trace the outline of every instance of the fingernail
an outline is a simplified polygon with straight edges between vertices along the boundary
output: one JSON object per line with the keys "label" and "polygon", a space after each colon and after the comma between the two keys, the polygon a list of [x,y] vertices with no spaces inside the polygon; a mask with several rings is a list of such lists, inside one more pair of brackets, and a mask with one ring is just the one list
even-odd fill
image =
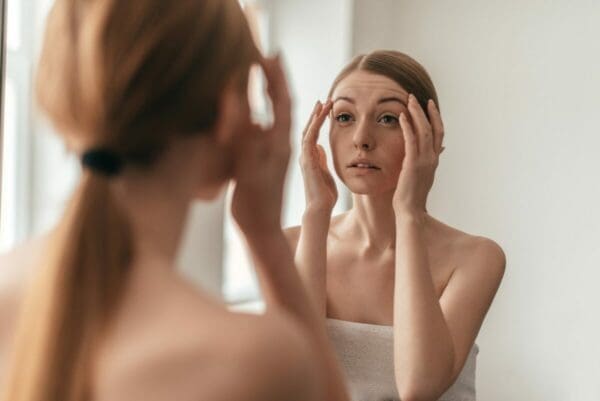
{"label": "fingernail", "polygon": [[413,101],[417,99],[415,97],[412,93],[410,94],[409,95],[409,101]]}

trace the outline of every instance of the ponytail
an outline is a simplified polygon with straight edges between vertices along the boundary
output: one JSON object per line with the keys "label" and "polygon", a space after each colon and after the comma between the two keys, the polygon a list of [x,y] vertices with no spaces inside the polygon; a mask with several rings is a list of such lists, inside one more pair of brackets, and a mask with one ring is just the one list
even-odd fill
{"label": "ponytail", "polygon": [[103,176],[85,171],[81,182],[47,248],[47,258],[26,294],[17,332],[14,357],[2,401],[82,401],[90,398],[93,355],[97,350],[104,330],[123,293],[127,280],[133,252],[130,231],[123,211],[119,209],[109,187],[109,180]]}

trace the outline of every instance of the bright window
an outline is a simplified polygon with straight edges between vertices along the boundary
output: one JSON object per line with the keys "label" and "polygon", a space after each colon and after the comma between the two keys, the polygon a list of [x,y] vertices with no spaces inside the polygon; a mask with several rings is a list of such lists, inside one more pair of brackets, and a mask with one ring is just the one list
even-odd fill
{"label": "bright window", "polygon": [[0,210],[0,252],[9,248],[16,242],[16,215],[14,212],[16,209],[16,175],[17,163],[15,150],[17,143],[17,123],[16,125],[17,116],[15,84],[9,77],[5,82],[4,103],[3,151],[1,160],[3,164],[1,170],[3,175],[1,192],[2,196],[2,202]]}
{"label": "bright window", "polygon": [[[32,82],[34,74],[34,67],[42,36],[45,19],[53,0],[5,0],[7,4],[6,33],[6,74],[4,88],[4,121],[2,195],[0,217],[0,251],[10,248],[16,244],[47,229],[62,212],[63,200],[68,195],[70,188],[65,189],[72,180],[71,165],[64,167],[65,152],[58,137],[47,134],[51,129],[48,125],[38,114],[34,105]],[[60,196],[55,194],[60,191]]]}
{"label": "bright window", "polygon": [[23,218],[25,204],[23,196],[26,187],[22,165],[24,161],[23,154],[27,140],[24,136],[22,130],[25,126],[26,112],[26,101],[29,91],[27,50],[23,44],[23,36],[24,28],[22,22],[24,7],[23,1],[7,0],[6,28],[5,81],[3,86],[4,94],[2,159],[2,180],[0,212],[0,252],[8,249],[21,239],[26,223]]}
{"label": "bright window", "polygon": [[21,45],[22,40],[21,29],[21,25],[22,5],[21,1],[8,0],[7,5],[7,25],[6,29],[7,39],[7,47],[9,51],[14,51],[18,50]]}
{"label": "bright window", "polygon": [[[225,223],[224,232],[223,283],[222,288],[224,299],[231,303],[238,303],[258,299],[260,295],[255,273],[253,268],[243,240],[237,230],[231,215],[229,206],[232,194],[230,190],[226,199]],[[263,51],[267,50],[268,20],[265,10],[256,2],[246,0],[241,2],[247,17],[256,42]],[[267,106],[264,102],[263,85],[262,75],[253,70],[249,87],[249,96],[254,118],[259,123],[268,120]]]}

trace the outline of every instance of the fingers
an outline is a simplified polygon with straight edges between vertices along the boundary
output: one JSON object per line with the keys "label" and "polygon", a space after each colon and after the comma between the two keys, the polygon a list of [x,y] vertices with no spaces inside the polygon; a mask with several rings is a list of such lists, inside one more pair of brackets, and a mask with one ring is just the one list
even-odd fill
{"label": "fingers", "polygon": [[425,114],[416,97],[410,93],[409,98],[408,109],[410,113],[416,129],[416,133],[418,137],[418,149],[419,153],[429,152],[433,152],[433,133],[432,128]]}
{"label": "fingers", "polygon": [[405,159],[410,161],[414,161],[418,155],[417,140],[416,136],[409,121],[405,113],[401,113],[400,118],[400,123],[402,130],[404,138],[405,150]]}
{"label": "fingers", "polygon": [[437,155],[441,154],[443,150],[444,129],[442,120],[441,115],[434,101],[430,99],[428,102],[428,111],[430,118],[432,128],[433,132],[433,146],[434,150]]}
{"label": "fingers", "polygon": [[317,144],[317,149],[319,157],[319,163],[321,168],[326,171],[328,170],[327,163],[327,158],[326,153],[323,147],[322,146]]}
{"label": "fingers", "polygon": [[317,101],[314,106],[310,116],[306,125],[302,133],[302,139],[304,140],[305,137],[307,133],[313,122],[315,116],[318,112],[318,111],[321,106],[320,102],[318,101]]}
{"label": "fingers", "polygon": [[325,104],[321,104],[321,101],[317,102],[317,104],[312,116],[311,120],[303,136],[304,138],[304,144],[309,145],[316,145],[320,131],[320,130],[327,116],[331,110],[332,106],[332,103],[329,99]]}

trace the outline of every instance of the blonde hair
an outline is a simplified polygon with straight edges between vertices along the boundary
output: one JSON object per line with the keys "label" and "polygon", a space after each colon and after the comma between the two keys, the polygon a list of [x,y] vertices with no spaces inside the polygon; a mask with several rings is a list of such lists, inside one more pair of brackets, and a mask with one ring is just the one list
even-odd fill
{"label": "blonde hair", "polygon": [[378,50],[367,54],[362,54],[357,56],[347,65],[342,70],[335,79],[330,90],[328,98],[330,98],[338,84],[351,73],[355,71],[364,71],[384,76],[394,81],[409,93],[413,93],[427,114],[427,103],[429,99],[434,100],[439,109],[438,99],[435,87],[428,73],[422,65],[408,55],[397,51],[389,50]]}
{"label": "blonde hair", "polygon": [[[206,134],[216,121],[219,97],[230,79],[240,76],[240,90],[244,89],[250,65],[260,57],[237,0],[56,0],[49,16],[36,81],[36,94],[40,105],[66,139],[76,139],[89,148],[109,149],[128,165],[144,167],[154,162],[172,139],[179,135]],[[6,401],[81,401],[90,397],[94,355],[126,286],[130,264],[133,258],[132,237],[127,219],[111,193],[108,178],[85,170],[83,176],[51,241],[47,257],[26,295],[16,339],[14,358],[2,398]]]}

